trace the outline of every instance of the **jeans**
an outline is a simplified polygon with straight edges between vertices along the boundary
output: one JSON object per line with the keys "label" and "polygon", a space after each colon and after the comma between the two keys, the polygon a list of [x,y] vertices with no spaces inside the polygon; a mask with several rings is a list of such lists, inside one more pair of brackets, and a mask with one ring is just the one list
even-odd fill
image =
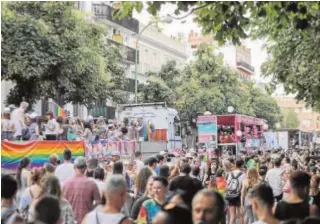
{"label": "jeans", "polygon": [[247,206],[246,205],[245,210],[248,220],[248,224],[250,224],[254,223],[255,220],[256,222],[256,219],[253,213],[252,206]]}

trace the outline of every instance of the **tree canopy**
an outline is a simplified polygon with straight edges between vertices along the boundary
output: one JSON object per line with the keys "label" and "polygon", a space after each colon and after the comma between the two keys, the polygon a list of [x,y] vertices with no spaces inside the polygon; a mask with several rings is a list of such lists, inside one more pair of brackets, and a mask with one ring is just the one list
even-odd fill
{"label": "tree canopy", "polygon": [[[182,1],[174,1],[169,3],[164,1],[157,2],[153,1],[146,1],[147,11],[152,15],[157,15],[163,4],[173,4],[176,8],[175,15],[171,15],[172,18],[179,19],[183,19],[192,13],[195,21],[201,26],[203,34],[212,34],[215,39],[221,44],[231,41],[234,44],[240,44],[242,39],[249,38],[260,38],[266,40],[268,44],[267,52],[271,55],[271,59],[265,64],[262,70],[263,74],[273,77],[273,85],[280,83],[284,84],[285,90],[289,93],[297,93],[296,98],[304,101],[311,106],[320,108],[320,68],[319,41],[320,35],[319,31],[320,17],[320,2],[303,2],[299,1],[295,2],[291,1],[286,2],[254,1],[237,1],[223,2],[215,1],[211,2],[199,1],[184,2]],[[122,2],[122,7],[114,12],[115,17],[131,16],[134,9],[140,13],[144,5],[140,2]]]}
{"label": "tree canopy", "polygon": [[292,129],[298,128],[300,123],[297,115],[295,111],[292,108],[288,109],[282,109],[283,119],[280,124],[281,128],[285,128]]}
{"label": "tree canopy", "polygon": [[177,69],[175,62],[169,62],[161,68],[159,73],[152,74],[146,85],[142,85],[139,89],[141,99],[145,102],[158,102],[162,101],[167,102],[169,106],[174,105],[179,112],[181,119],[190,122],[205,111],[209,111],[214,114],[220,114],[227,113],[228,106],[233,106],[236,113],[254,116],[267,120],[270,127],[274,127],[281,119],[281,114],[280,109],[275,99],[260,90],[251,82],[239,79],[239,75],[234,71],[224,66],[221,58],[213,53],[214,49],[211,45],[201,44],[195,55],[195,60],[187,64],[185,68]]}
{"label": "tree canopy", "polygon": [[[61,105],[71,102],[83,104],[90,108],[99,100],[108,98],[113,85],[119,84],[112,80],[112,76],[124,73],[123,69],[116,64],[119,63],[117,49],[112,49],[104,44],[105,33],[103,27],[93,22],[86,20],[81,12],[74,7],[74,2],[4,2],[2,6],[2,21],[1,25],[2,43],[1,47],[2,55],[1,61],[2,79],[13,81],[14,85],[7,98],[7,103],[18,105],[22,99],[32,104],[41,97],[52,98]],[[104,54],[107,49],[109,54]]]}

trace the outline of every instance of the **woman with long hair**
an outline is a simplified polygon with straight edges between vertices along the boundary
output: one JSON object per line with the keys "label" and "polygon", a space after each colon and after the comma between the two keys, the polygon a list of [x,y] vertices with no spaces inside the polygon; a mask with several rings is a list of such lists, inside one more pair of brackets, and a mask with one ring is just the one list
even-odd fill
{"label": "woman with long hair", "polygon": [[209,163],[207,171],[204,178],[204,185],[208,187],[213,187],[213,179],[214,181],[216,177],[216,173],[219,167],[219,161],[217,160],[211,160]]}
{"label": "woman with long hair", "polygon": [[152,171],[147,167],[145,167],[141,169],[137,176],[135,180],[134,191],[134,195],[135,199],[140,198],[145,192],[147,188],[147,183],[150,176],[152,176]]}
{"label": "woman with long hair", "polygon": [[20,162],[20,164],[18,167],[16,177],[18,183],[18,187],[19,191],[23,191],[27,188],[29,184],[29,180],[30,178],[31,172],[29,171],[31,163],[29,158],[28,157],[24,157]]}
{"label": "woman with long hair", "polygon": [[32,172],[30,177],[31,185],[27,188],[25,190],[22,194],[20,198],[19,210],[23,213],[28,217],[29,211],[30,206],[34,200],[38,199],[41,194],[43,190],[43,179],[46,173],[44,168],[34,168]]}
{"label": "woman with long hair", "polygon": [[[63,195],[61,187],[58,178],[52,175],[49,175],[44,178],[42,191],[38,198],[33,203],[34,206],[39,200],[40,200],[45,197],[49,196],[53,196],[59,200],[60,210],[61,211],[60,216],[60,222],[58,223],[69,224],[74,224],[75,222],[75,217],[72,208],[71,204],[65,199],[64,200]],[[34,221],[32,216],[30,221]],[[31,206],[31,211],[33,210],[33,206]]]}
{"label": "woman with long hair", "polygon": [[248,223],[250,224],[254,222],[254,216],[253,214],[251,201],[248,196],[250,195],[250,191],[254,188],[253,187],[259,183],[259,175],[257,170],[255,167],[251,167],[248,171],[247,173],[247,177],[245,180],[244,179],[242,184],[241,201],[241,205],[243,209],[241,209],[245,211],[245,219],[244,223]]}

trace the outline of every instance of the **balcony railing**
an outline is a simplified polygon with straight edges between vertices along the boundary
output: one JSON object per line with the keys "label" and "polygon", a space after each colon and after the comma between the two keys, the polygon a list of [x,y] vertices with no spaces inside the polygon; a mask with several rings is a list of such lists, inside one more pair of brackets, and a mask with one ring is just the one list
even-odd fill
{"label": "balcony railing", "polygon": [[120,19],[114,19],[112,16],[113,9],[112,7],[108,5],[98,4],[92,4],[92,11],[93,11],[96,18],[99,19],[105,19],[113,22],[132,31],[136,33],[139,33],[139,21],[133,18],[127,17],[125,17],[119,20]]}
{"label": "balcony railing", "polygon": [[[113,45],[114,45],[119,48],[121,49],[122,47],[124,50],[124,60],[129,61],[127,62],[135,63],[136,57],[136,49],[126,46],[118,42],[114,41],[110,39],[107,40],[108,44]],[[138,64],[139,62],[139,51],[138,53]]]}
{"label": "balcony railing", "polygon": [[254,71],[254,67],[249,64],[246,62],[242,61],[238,61],[237,63],[237,67],[241,67],[247,71],[251,73],[255,72]]}

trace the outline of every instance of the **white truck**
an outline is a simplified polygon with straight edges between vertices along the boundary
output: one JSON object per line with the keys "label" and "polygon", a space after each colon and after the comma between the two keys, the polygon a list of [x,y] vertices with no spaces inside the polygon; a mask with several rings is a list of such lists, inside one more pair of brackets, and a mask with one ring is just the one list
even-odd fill
{"label": "white truck", "polygon": [[180,119],[177,110],[167,107],[165,103],[161,102],[162,103],[154,103],[132,104],[122,104],[117,106],[116,113],[116,119],[122,122],[125,118],[129,118],[129,122],[133,121],[136,122],[141,118],[145,124],[152,124],[154,129],[153,137],[151,140],[139,142],[139,146],[142,153],[147,154],[152,154],[157,153],[162,150],[167,150],[170,152],[176,149],[181,149],[182,147]]}

